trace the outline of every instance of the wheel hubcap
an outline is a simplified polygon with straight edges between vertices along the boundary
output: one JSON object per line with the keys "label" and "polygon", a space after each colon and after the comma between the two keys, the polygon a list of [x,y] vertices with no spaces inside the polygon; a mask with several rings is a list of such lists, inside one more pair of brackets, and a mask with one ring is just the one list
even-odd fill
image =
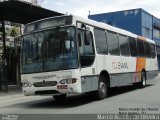
{"label": "wheel hubcap", "polygon": [[99,93],[103,96],[107,95],[106,94],[106,88],[104,83],[102,82],[100,82],[99,87]]}

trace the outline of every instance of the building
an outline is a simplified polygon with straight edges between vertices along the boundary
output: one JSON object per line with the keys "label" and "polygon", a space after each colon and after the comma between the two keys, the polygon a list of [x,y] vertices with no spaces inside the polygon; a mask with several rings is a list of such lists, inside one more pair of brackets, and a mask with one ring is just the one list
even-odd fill
{"label": "building", "polygon": [[138,35],[140,35],[153,40],[156,42],[157,48],[157,53],[159,69],[160,71],[160,19],[157,18],[151,14],[140,8],[136,9],[134,9],[121,11],[115,12],[106,13],[91,15],[88,16],[89,19],[95,20],[97,21],[106,23],[111,25],[117,27],[127,30]]}

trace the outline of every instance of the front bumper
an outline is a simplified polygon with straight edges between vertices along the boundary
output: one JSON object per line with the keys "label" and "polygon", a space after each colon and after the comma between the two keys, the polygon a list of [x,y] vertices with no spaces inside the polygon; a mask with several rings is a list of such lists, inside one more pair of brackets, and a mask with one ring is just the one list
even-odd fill
{"label": "front bumper", "polygon": [[44,87],[34,87],[33,85],[30,87],[23,87],[23,89],[22,89],[25,96],[41,95],[45,95],[43,96],[49,95],[47,96],[53,95],[66,94],[75,93],[79,93],[77,94],[81,93],[81,89],[79,89],[79,85],[77,84],[71,84],[65,85],[57,84],[56,86]]}

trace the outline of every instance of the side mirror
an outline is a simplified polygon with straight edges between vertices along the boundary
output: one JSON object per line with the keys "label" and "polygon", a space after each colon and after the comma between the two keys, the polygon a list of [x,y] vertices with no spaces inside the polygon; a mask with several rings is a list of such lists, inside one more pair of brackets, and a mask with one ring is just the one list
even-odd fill
{"label": "side mirror", "polygon": [[82,30],[84,28],[85,31],[86,29],[86,25],[82,23],[81,26]]}

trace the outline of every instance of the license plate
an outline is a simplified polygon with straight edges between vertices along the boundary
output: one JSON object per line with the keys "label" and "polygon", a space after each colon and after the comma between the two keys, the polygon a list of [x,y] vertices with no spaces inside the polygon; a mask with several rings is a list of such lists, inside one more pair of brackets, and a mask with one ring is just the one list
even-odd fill
{"label": "license plate", "polygon": [[57,85],[57,89],[68,89],[68,86],[66,85]]}

